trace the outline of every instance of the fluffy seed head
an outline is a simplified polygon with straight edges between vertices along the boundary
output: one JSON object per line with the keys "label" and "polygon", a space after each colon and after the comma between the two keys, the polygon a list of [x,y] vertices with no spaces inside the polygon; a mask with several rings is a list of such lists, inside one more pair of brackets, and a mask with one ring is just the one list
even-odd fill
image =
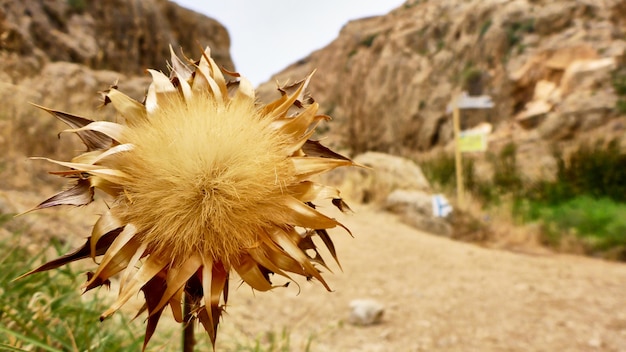
{"label": "fluffy seed head", "polygon": [[[109,210],[101,215],[83,246],[26,274],[49,270],[79,259],[99,257],[97,267],[82,288],[88,290],[107,284],[110,278],[119,275],[120,289],[118,299],[100,318],[107,318],[140,291],[144,293],[148,315],[144,348],[155,330],[162,312],[168,305],[177,321],[198,320],[214,342],[221,313],[227,303],[229,279],[232,271],[255,290],[272,290],[271,274],[277,274],[289,278],[293,274],[316,279],[328,288],[317,267],[327,265],[318,252],[314,238],[321,240],[336,261],[336,253],[327,229],[343,225],[315,210],[315,203],[329,201],[343,211],[348,209],[336,189],[310,181],[310,177],[337,167],[355,165],[352,161],[310,139],[317,125],[328,117],[317,114],[318,105],[304,94],[308,79],[279,89],[282,97],[266,105],[257,103],[251,84],[237,74],[221,70],[211,58],[209,49],[190,67],[172,53],[170,77],[149,69],[153,79],[144,103],[133,100],[113,87],[104,96],[105,104],[112,104],[119,114],[119,122],[96,121],[59,111],[42,108],[69,125],[88,149],[70,161],[48,160],[67,169],[53,173],[73,181],[72,186],[40,203],[34,210],[61,205],[83,206],[94,201],[94,190],[98,189],[108,196]],[[181,307],[185,295],[192,306],[192,317],[184,317]]]}
{"label": "fluffy seed head", "polygon": [[[135,224],[145,236],[144,241],[160,252],[171,251],[175,258],[184,258],[195,252],[207,253],[213,260],[223,258],[230,261],[246,248],[251,248],[258,240],[257,236],[281,221],[285,216],[279,199],[286,193],[286,187],[294,181],[294,168],[286,154],[284,137],[272,128],[270,120],[262,116],[251,99],[235,98],[228,103],[218,106],[214,100],[200,95],[189,100],[184,104],[168,104],[151,115],[150,119],[130,128],[127,137],[136,145],[133,150],[120,156],[121,171],[132,176],[122,184],[127,193],[118,206],[123,222]],[[170,116],[180,116],[176,120]]]}

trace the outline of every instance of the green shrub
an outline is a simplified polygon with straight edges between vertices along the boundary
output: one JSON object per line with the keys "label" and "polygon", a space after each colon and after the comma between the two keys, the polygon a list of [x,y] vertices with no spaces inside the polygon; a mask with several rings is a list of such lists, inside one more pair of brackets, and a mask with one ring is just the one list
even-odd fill
{"label": "green shrub", "polygon": [[[420,163],[420,165],[424,174],[429,181],[444,190],[449,191],[456,189],[456,175],[455,158],[453,154],[442,153],[431,159]],[[464,180],[464,187],[467,189],[474,189],[476,181],[474,160],[465,157],[462,161]]]}
{"label": "green shrub", "polygon": [[512,193],[516,195],[523,193],[523,182],[517,162],[517,146],[511,142],[504,146],[497,155],[489,155],[488,157],[493,168],[492,182],[498,189],[500,194]]}
{"label": "green shrub", "polygon": [[616,103],[616,110],[621,114],[626,114],[626,99],[622,98],[619,98]]}
{"label": "green shrub", "polygon": [[534,33],[534,25],[535,20],[532,18],[526,20],[514,22],[507,26],[506,31],[509,50],[511,50],[516,47],[518,47],[518,51],[522,52],[523,50],[522,44],[523,36],[528,33]]}
{"label": "green shrub", "polygon": [[[543,240],[547,245],[558,246],[566,238],[578,238],[589,254],[626,260],[626,153],[621,152],[617,139],[607,143],[601,141],[591,144],[582,144],[574,151],[566,157],[555,148],[553,154],[557,162],[557,170],[554,180],[540,180],[532,182],[523,179],[516,157],[517,147],[512,143],[505,146],[497,153],[486,154],[486,159],[490,163],[492,170],[489,180],[479,180],[474,173],[474,161],[466,157],[463,162],[466,192],[470,192],[482,200],[486,208],[500,204],[502,197],[509,196],[513,200],[512,211],[515,218],[525,222],[543,222]],[[456,185],[454,155],[439,154],[439,156],[421,164],[425,176],[436,185],[449,192],[454,190]]]}
{"label": "green shrub", "polygon": [[436,47],[436,51],[438,52],[442,50],[445,46],[445,41],[443,39],[439,39],[437,42]]}
{"label": "green shrub", "polygon": [[[475,163],[472,158],[464,157],[462,160],[464,183],[465,190],[474,194],[487,203],[497,202],[500,196],[505,194],[521,192],[522,181],[517,164],[516,157],[516,145],[512,143],[503,148],[498,154],[489,154],[487,157],[492,166],[493,173],[489,180],[482,180],[478,179],[475,169]],[[427,179],[440,187],[444,190],[454,190],[456,187],[456,176],[455,159],[453,154],[440,153],[438,156],[420,164]]]}
{"label": "green shrub", "polygon": [[608,198],[595,198],[588,196],[579,196],[558,204],[551,204],[533,201],[527,203],[523,216],[525,221],[541,221],[543,225],[543,234],[545,243],[557,247],[565,234],[572,234],[581,239],[589,254],[603,256],[608,256],[623,260],[626,259],[626,212],[626,204],[616,202]]}
{"label": "green shrub", "polygon": [[470,86],[477,83],[481,81],[483,75],[483,71],[473,66],[467,66],[461,73],[461,83],[465,91],[466,90],[470,90]]}
{"label": "green shrub", "polygon": [[362,46],[369,47],[371,47],[375,39],[378,35],[378,33],[374,33],[369,35],[363,39],[361,40],[359,44]]}
{"label": "green shrub", "polygon": [[615,93],[620,96],[626,96],[626,68],[622,67],[615,71],[612,75],[612,83],[615,90]]}
{"label": "green shrub", "polygon": [[[81,297],[78,280],[85,278],[70,267],[66,266],[50,272],[41,273],[15,281],[15,278],[42,262],[43,254],[34,256],[23,248],[15,245],[13,240],[6,240],[0,243],[0,311],[0,350],[21,351],[140,351],[143,341],[143,334],[134,332],[126,321],[120,322],[113,320],[101,324],[98,317],[107,307],[107,300],[96,292],[90,292]],[[112,319],[124,319],[121,315]]]}
{"label": "green shrub", "polygon": [[84,12],[87,6],[87,4],[86,0],[67,0],[67,2],[70,8],[74,11],[80,13]]}
{"label": "green shrub", "polygon": [[615,92],[618,97],[616,104],[616,110],[621,114],[626,114],[626,67],[620,67],[611,75],[612,79],[612,84],[614,88]]}
{"label": "green shrub", "polygon": [[562,153],[556,152],[554,154],[557,161],[557,173],[555,182],[546,186],[556,188],[550,191],[553,197],[557,196],[561,199],[548,199],[552,201],[566,200],[578,196],[587,195],[598,198],[607,197],[619,202],[626,202],[626,154],[621,151],[617,139],[606,144],[601,140],[592,145],[583,144],[565,160]]}
{"label": "green shrub", "polygon": [[479,33],[479,39],[482,39],[486,33],[487,33],[490,28],[492,24],[492,20],[490,19],[488,19],[482,24]]}
{"label": "green shrub", "polygon": [[540,181],[528,186],[520,196],[514,210],[525,221],[540,221],[544,224],[543,233],[545,242],[550,245],[557,245],[567,236],[574,236],[580,239],[590,254],[605,256],[626,261],[626,154],[621,151],[616,140],[607,143],[601,141],[591,144],[583,144],[566,158],[557,149],[553,153],[557,162],[557,173],[554,181]]}
{"label": "green shrub", "polygon": [[[485,180],[478,180],[474,172],[474,161],[465,156],[463,163],[466,190],[479,194],[485,201],[495,200],[500,195],[512,194],[515,198],[522,199],[528,198],[533,200],[555,204],[566,201],[578,196],[589,196],[597,198],[607,197],[617,202],[626,202],[626,153],[622,152],[616,139],[608,143],[601,141],[591,144],[583,144],[566,158],[561,152],[554,148],[553,155],[557,162],[557,170],[554,181],[540,180],[529,182],[523,179],[516,157],[518,147],[513,143],[506,144],[497,154],[488,153],[486,157],[492,168],[492,174],[489,181]],[[422,164],[423,170],[429,180],[446,188],[455,186],[455,165],[454,156],[441,153],[436,157]]]}

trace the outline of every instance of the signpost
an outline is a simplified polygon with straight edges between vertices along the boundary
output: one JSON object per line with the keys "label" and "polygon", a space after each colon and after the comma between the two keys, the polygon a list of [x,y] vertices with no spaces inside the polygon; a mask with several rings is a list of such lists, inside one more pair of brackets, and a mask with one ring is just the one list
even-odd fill
{"label": "signpost", "polygon": [[[480,147],[480,149],[486,150],[486,135],[483,133],[482,137],[476,137],[484,139],[477,146],[475,142],[467,142],[471,137],[462,137],[462,133],[460,129],[460,109],[486,109],[493,108],[494,104],[490,96],[469,96],[467,92],[463,92],[447,106],[446,113],[452,112],[453,118],[453,124],[455,143],[455,162],[457,190],[457,199],[459,208],[463,208],[464,204],[464,188],[462,166],[462,158],[461,153],[464,151],[479,151],[472,148]],[[466,138],[466,142],[462,144],[462,138]],[[465,144],[465,150],[461,147]]]}

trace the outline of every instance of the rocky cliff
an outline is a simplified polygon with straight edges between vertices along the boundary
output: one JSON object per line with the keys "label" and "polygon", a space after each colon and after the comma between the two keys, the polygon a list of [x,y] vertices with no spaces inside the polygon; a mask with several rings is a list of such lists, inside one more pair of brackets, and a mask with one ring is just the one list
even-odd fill
{"label": "rocky cliff", "polygon": [[5,187],[27,186],[30,177],[23,177],[36,162],[23,162],[26,156],[48,155],[62,158],[66,150],[78,149],[70,135],[57,141],[56,133],[66,127],[47,114],[28,103],[32,103],[101,119],[112,118],[113,109],[97,109],[102,104],[99,92],[117,83],[124,92],[141,101],[149,82],[144,69],[153,68],[167,72],[167,61],[170,57],[169,46],[195,58],[207,44],[211,47],[213,56],[220,65],[230,69],[234,69],[230,54],[230,40],[226,29],[217,21],[181,7],[167,0],[121,0],[99,1],[77,0],[0,0],[0,107],[0,150],[2,154],[0,165]]}
{"label": "rocky cliff", "polygon": [[229,52],[230,42],[226,29],[215,20],[181,7],[167,0],[113,0],[107,1],[63,0],[30,1],[2,0],[0,4],[0,45],[1,71],[14,82],[28,76],[37,75],[46,63],[63,61],[81,64],[93,69],[104,69],[137,76],[147,67],[166,70],[164,58],[169,57],[169,44],[177,49],[182,48],[187,52],[198,52],[198,45],[210,45],[213,49],[213,56],[217,62],[232,69],[233,65]]}
{"label": "rocky cliff", "polygon": [[[474,95],[489,94],[497,104],[490,110],[467,110],[462,113],[463,129],[489,122],[494,127],[490,145],[497,146],[514,140],[521,146],[517,151],[533,165],[550,164],[550,160],[537,160],[537,155],[546,156],[550,143],[577,139],[588,134],[623,137],[626,124],[626,59],[626,0],[410,0],[387,15],[348,22],[332,43],[288,67],[259,88],[262,100],[276,93],[275,80],[283,83],[297,80],[318,69],[309,89],[325,111],[335,119],[326,132],[327,143],[347,148],[354,154],[369,150],[401,154],[422,153],[452,146],[452,122],[445,108],[462,90]],[[5,154],[47,155],[58,153],[71,146],[65,137],[59,144],[54,134],[62,127],[42,112],[30,106],[28,102],[107,118],[109,110],[95,111],[100,102],[97,92],[116,82],[131,96],[139,99],[144,93],[146,78],[142,71],[148,67],[165,70],[169,43],[189,54],[198,52],[198,43],[210,45],[219,64],[233,69],[229,53],[229,38],[225,28],[215,21],[164,0],[122,0],[100,1],[71,0],[21,1],[0,0],[0,145]]]}
{"label": "rocky cliff", "polygon": [[282,71],[260,88],[266,96],[272,93],[275,79],[281,82],[295,79],[317,69],[311,90],[324,109],[336,119],[326,136],[333,141],[357,152],[372,150],[400,153],[431,150],[435,147],[449,145],[453,135],[450,115],[446,114],[446,105],[463,90],[473,95],[489,94],[496,104],[492,110],[463,111],[462,128],[470,128],[482,122],[489,123],[495,127],[494,141],[516,140],[524,144],[539,144],[572,138],[584,132],[600,128],[623,133],[623,109],[619,109],[622,94],[615,84],[616,79],[626,81],[619,68],[624,65],[626,18],[626,1],[620,0],[409,0],[401,7],[384,16],[352,21],[345,26],[335,41]]}

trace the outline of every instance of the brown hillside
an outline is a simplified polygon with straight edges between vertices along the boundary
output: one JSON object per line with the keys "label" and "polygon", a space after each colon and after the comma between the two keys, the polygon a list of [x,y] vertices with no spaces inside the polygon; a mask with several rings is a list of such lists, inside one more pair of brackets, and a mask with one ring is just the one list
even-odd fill
{"label": "brown hillside", "polygon": [[467,111],[463,113],[463,127],[468,128],[482,122],[492,123],[496,130],[494,140],[516,140],[522,143],[533,144],[571,139],[582,132],[600,128],[601,133],[623,131],[623,123],[614,122],[620,116],[615,110],[617,97],[611,82],[613,74],[622,64],[625,47],[626,0],[592,1],[550,1],[448,0],[426,1],[411,0],[387,15],[353,21],[347,24],[333,42],[275,75],[271,81],[261,86],[267,96],[273,89],[275,80],[282,82],[295,79],[317,69],[311,88],[313,94],[336,120],[330,128],[331,140],[350,148],[356,153],[366,150],[376,150],[397,153],[416,150],[423,151],[448,144],[452,137],[452,122],[444,110],[452,98],[464,90],[474,95],[487,94],[493,97],[496,107],[488,111]]}

